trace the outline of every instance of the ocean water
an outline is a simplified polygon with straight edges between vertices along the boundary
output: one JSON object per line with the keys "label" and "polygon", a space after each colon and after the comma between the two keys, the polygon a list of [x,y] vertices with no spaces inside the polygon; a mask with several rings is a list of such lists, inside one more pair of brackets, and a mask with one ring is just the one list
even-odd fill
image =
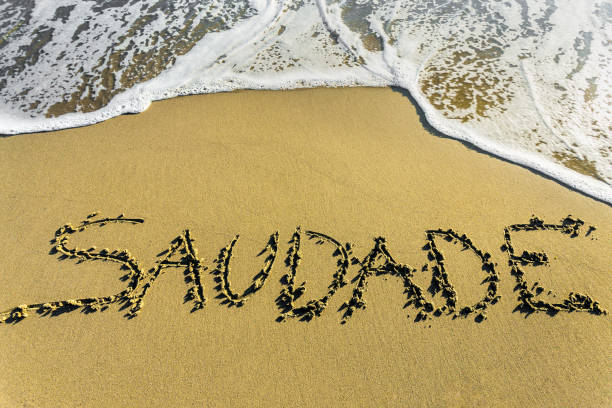
{"label": "ocean water", "polygon": [[486,151],[534,169],[601,200],[612,203],[612,1],[519,0],[298,0],[292,1],[270,0],[0,0],[0,134],[14,134],[79,126],[102,121],[121,114],[144,111],[152,101],[186,94],[219,92],[240,89],[282,89],[324,86],[399,86],[409,91],[434,127],[448,135],[469,142]]}

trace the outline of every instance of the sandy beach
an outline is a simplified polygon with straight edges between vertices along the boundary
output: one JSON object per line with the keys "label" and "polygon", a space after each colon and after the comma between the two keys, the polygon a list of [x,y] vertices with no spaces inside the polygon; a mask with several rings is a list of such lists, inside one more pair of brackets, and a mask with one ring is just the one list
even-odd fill
{"label": "sandy beach", "polygon": [[122,116],[91,126],[46,133],[17,135],[0,139],[0,306],[5,322],[0,327],[0,407],[167,407],[284,406],[557,407],[564,406],[603,407],[612,405],[612,325],[604,310],[612,310],[612,208],[531,171],[428,131],[408,97],[390,88],[346,88],[284,91],[248,91],[183,97],[154,103],[142,114]]}

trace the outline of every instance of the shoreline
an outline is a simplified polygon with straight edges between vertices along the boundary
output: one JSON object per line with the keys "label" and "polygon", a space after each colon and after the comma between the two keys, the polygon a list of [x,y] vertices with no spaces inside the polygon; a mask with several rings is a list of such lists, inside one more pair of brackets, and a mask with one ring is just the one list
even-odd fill
{"label": "shoreline", "polygon": [[[331,86],[318,86],[299,88],[266,89],[262,88],[221,90],[212,93],[176,95],[150,101],[147,107],[138,112],[125,112],[119,115],[112,115],[92,123],[43,131],[34,131],[15,134],[0,134],[0,139],[30,134],[57,132],[68,129],[76,129],[95,125],[121,116],[142,114],[153,104],[172,99],[205,95],[247,92],[291,92],[310,91],[320,89],[390,89],[401,94],[408,99],[415,108],[423,127],[433,135],[457,141],[478,152],[492,157],[524,168],[540,176],[558,183],[564,187],[607,205],[612,206],[612,187],[601,180],[580,173],[570,169],[561,164],[541,158],[545,163],[544,168],[538,161],[538,165],[530,165],[525,163],[525,158],[518,159],[504,156],[493,149],[485,149],[472,141],[462,137],[452,136],[439,130],[431,124],[425,111],[417,101],[409,90],[398,85],[380,86],[365,85],[345,86]],[[590,191],[576,187],[576,183],[590,183],[597,192]],[[545,168],[550,165],[555,166],[557,171],[566,175],[560,177],[549,174],[552,170]],[[528,152],[515,152],[520,156],[533,156]],[[533,158],[526,161],[535,163]],[[490,143],[485,139],[485,143]]]}
{"label": "shoreline", "polygon": [[491,156],[491,157],[523,168],[541,177],[559,184],[570,190],[609,206],[612,206],[612,203],[587,192],[574,187],[560,179],[551,176],[537,169],[521,163],[485,150],[468,141],[453,137],[443,133],[430,124],[427,119],[426,114],[413,97],[408,90],[400,87],[391,86],[390,88],[406,97],[413,105],[420,119],[421,125],[431,134],[438,137],[454,140],[463,144],[467,147],[479,153]]}

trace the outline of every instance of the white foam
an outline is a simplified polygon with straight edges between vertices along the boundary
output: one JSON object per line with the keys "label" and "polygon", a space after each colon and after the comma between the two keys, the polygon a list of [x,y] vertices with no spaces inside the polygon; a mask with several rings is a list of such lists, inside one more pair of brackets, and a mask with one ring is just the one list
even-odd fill
{"label": "white foam", "polygon": [[[479,4],[432,0],[427,3],[318,0],[293,1],[251,0],[247,3],[216,0],[193,5],[185,0],[174,0],[175,12],[150,11],[150,25],[139,25],[138,19],[144,17],[142,3],[134,1],[124,6],[95,11],[92,4],[63,0],[53,4],[39,2],[31,13],[28,27],[19,27],[0,50],[5,56],[5,66],[0,61],[0,81],[3,67],[11,64],[41,29],[53,28],[53,41],[46,44],[38,60],[11,77],[5,75],[6,85],[0,89],[0,134],[10,134],[44,131],[92,124],[125,113],[143,112],[152,101],[180,95],[229,91],[237,89],[284,89],[321,86],[399,86],[409,91],[424,112],[430,124],[442,132],[498,156],[548,175],[575,189],[612,204],[612,148],[609,140],[611,124],[612,66],[606,32],[610,20],[603,1],[587,1],[577,10],[569,0]],[[151,39],[167,26],[179,30],[189,21],[207,22],[220,17],[230,28],[208,33],[189,51],[153,79],[139,83],[119,94],[97,111],[69,113],[58,117],[45,117],[45,108],[68,97],[81,84],[81,73],[91,73],[94,92],[105,86],[99,76],[111,50],[125,49],[123,59],[130,62],[137,51],[157,51]],[[565,158],[589,164],[605,182],[577,173],[558,163]],[[0,24],[11,27],[29,11],[12,12],[8,5],[0,6]],[[58,6],[75,6],[67,20],[53,18]],[[382,52],[363,43],[366,37],[382,39]],[[455,97],[467,88],[473,100],[466,105]],[[89,30],[80,30],[77,41],[72,39],[83,21],[90,21]],[[36,100],[40,102],[38,110],[23,107]],[[121,66],[115,76],[125,74],[126,66]],[[19,93],[28,88],[27,96]]]}

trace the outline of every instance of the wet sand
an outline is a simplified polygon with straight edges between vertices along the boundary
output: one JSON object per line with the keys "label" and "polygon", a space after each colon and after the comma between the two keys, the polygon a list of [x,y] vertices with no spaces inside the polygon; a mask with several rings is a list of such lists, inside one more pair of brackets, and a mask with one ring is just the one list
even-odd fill
{"label": "wet sand", "polygon": [[0,405],[13,407],[132,406],[395,406],[608,406],[612,401],[612,328],[607,310],[612,309],[612,208],[527,170],[426,131],[408,97],[388,89],[319,89],[276,92],[251,91],[186,97],[155,103],[143,114],[123,116],[92,126],[49,133],[23,135],[0,139],[0,226],[0,317]]}

